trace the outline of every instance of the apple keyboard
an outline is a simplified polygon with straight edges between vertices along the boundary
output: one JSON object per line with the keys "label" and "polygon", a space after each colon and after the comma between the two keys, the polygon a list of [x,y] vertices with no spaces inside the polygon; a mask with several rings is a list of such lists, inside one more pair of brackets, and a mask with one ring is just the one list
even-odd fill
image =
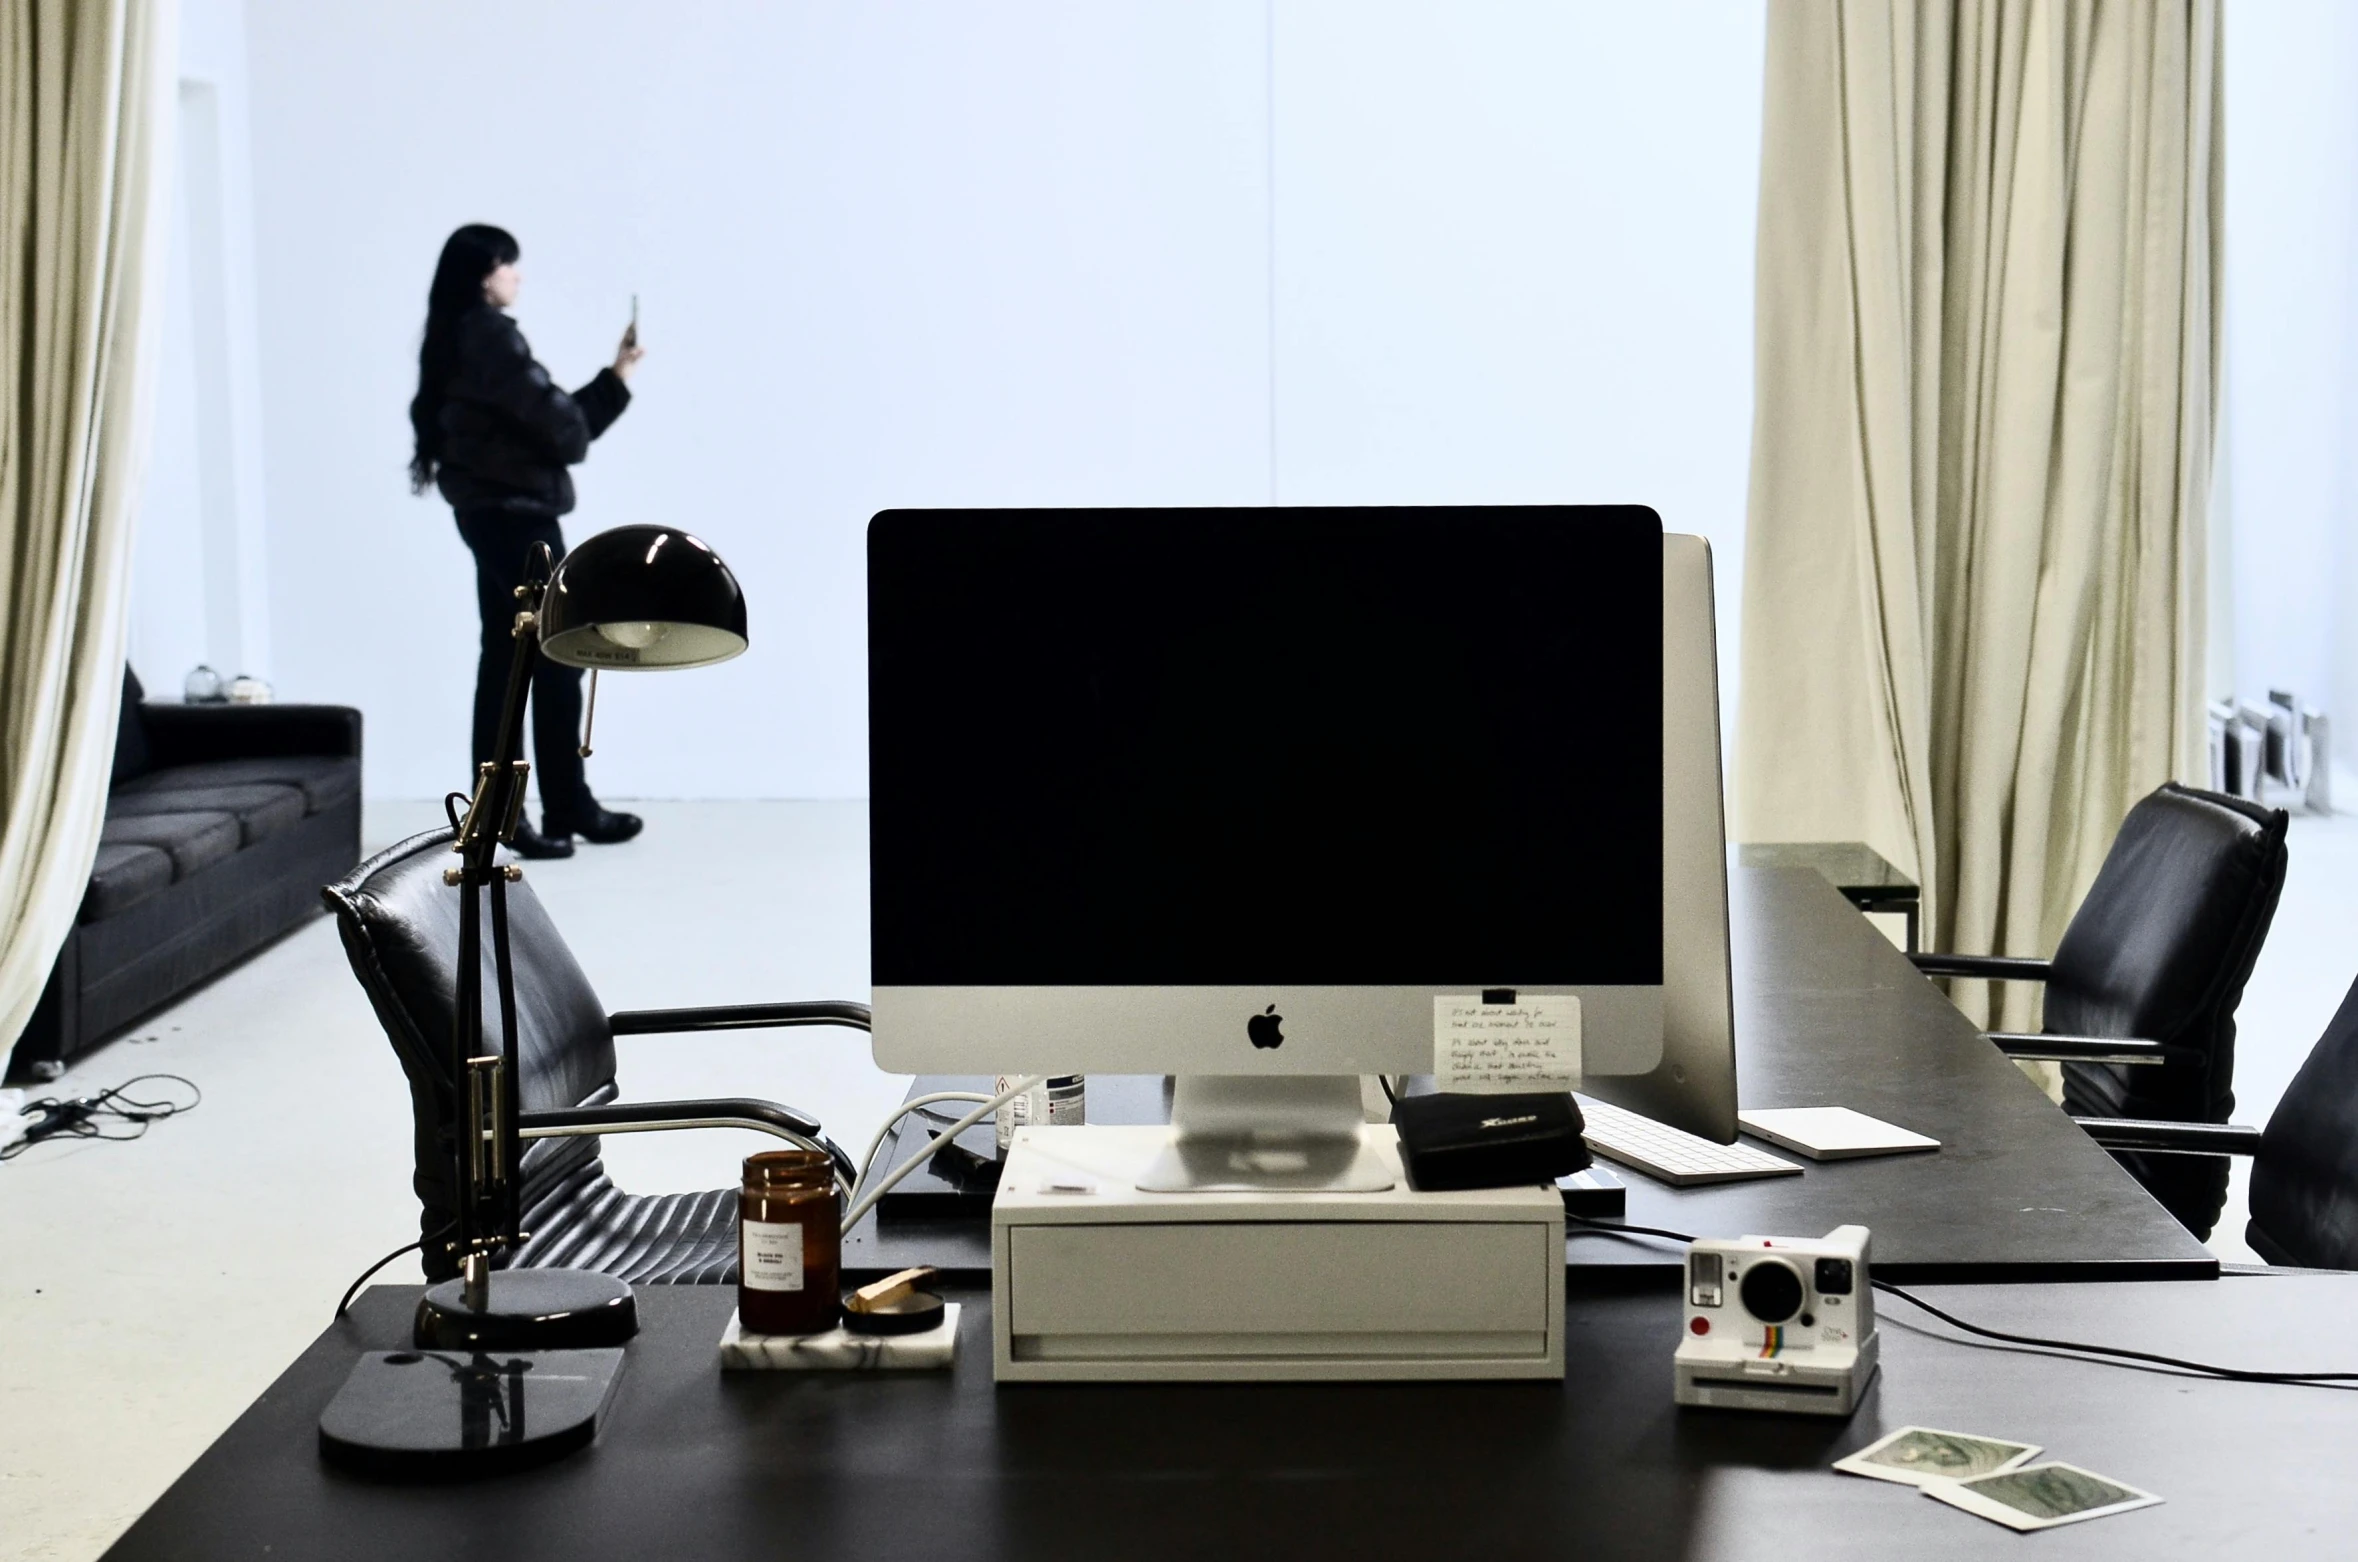
{"label": "apple keyboard", "polygon": [[1585,1140],[1591,1151],[1678,1187],[1801,1174],[1803,1167],[1740,1143],[1723,1145],[1581,1094],[1576,1097],[1583,1119]]}

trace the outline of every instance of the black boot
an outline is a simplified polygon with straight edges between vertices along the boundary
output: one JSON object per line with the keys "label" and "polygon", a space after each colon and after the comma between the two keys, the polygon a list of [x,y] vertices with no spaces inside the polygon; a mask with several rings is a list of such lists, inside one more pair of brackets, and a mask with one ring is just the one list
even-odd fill
{"label": "black boot", "polygon": [[528,859],[541,860],[568,858],[574,854],[575,846],[570,834],[562,833],[542,834],[534,830],[529,815],[519,817],[514,837],[510,844],[517,855]]}
{"label": "black boot", "polygon": [[551,832],[563,831],[569,834],[577,834],[592,844],[613,844],[626,841],[641,833],[644,821],[635,814],[608,810],[593,802],[587,814],[579,816],[562,816],[544,809],[543,820],[544,828]]}

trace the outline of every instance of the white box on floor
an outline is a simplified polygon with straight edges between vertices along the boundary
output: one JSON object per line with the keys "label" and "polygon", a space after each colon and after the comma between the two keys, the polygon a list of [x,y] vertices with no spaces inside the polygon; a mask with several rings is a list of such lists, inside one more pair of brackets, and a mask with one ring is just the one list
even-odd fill
{"label": "white box on floor", "polygon": [[[1146,1193],[1135,1183],[1173,1137],[1169,1127],[1026,1127],[1012,1142],[992,1212],[994,1362],[999,1381],[1562,1378],[1564,1370],[1564,1215],[1559,1191],[1550,1186],[1429,1193],[1411,1192],[1405,1178],[1381,1193]],[[1397,1140],[1388,1124],[1365,1127],[1368,1145],[1398,1169]]]}

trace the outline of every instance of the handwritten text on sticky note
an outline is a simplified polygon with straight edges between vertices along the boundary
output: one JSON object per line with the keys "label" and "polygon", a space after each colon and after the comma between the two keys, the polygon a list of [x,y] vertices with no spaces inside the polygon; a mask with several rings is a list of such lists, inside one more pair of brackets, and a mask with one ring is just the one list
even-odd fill
{"label": "handwritten text on sticky note", "polygon": [[1581,1081],[1581,1006],[1578,996],[1526,994],[1511,1003],[1486,1003],[1481,994],[1435,996],[1434,1001],[1434,1072],[1439,1090],[1468,1093],[1509,1093],[1575,1089]]}

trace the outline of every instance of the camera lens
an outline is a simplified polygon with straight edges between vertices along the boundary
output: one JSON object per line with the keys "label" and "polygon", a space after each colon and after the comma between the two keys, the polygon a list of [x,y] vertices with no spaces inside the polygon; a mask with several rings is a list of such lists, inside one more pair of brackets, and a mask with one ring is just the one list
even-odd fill
{"label": "camera lens", "polygon": [[1756,1260],[1746,1269],[1739,1286],[1740,1297],[1747,1311],[1763,1323],[1779,1325],[1799,1312],[1805,1293],[1800,1277],[1790,1265],[1779,1259]]}

